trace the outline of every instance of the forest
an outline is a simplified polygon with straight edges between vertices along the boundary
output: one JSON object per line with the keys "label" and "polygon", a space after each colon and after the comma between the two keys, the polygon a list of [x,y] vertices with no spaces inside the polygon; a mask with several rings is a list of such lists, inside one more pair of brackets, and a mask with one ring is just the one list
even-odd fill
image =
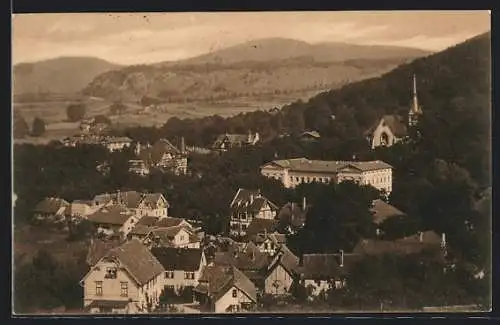
{"label": "forest", "polygon": [[[176,143],[183,136],[189,145],[209,146],[218,134],[226,132],[246,133],[250,130],[259,132],[265,139],[258,146],[232,150],[223,155],[191,155],[189,161],[190,175],[182,176],[154,173],[145,178],[129,174],[127,162],[133,155],[132,150],[110,153],[103,148],[90,146],[66,148],[54,143],[47,146],[19,145],[14,146],[14,190],[18,197],[14,213],[16,227],[30,222],[31,212],[38,201],[47,196],[60,196],[67,200],[88,199],[99,193],[121,190],[162,191],[171,205],[169,215],[203,220],[207,234],[226,233],[229,203],[239,187],[260,188],[263,194],[279,206],[289,201],[300,202],[304,195],[312,205],[304,229],[290,239],[290,248],[297,252],[336,252],[340,249],[349,249],[359,238],[371,236],[373,228],[368,211],[369,204],[378,194],[366,188],[347,183],[337,185],[313,184],[302,185],[293,190],[285,190],[280,182],[265,178],[259,174],[259,166],[271,160],[303,156],[313,159],[349,160],[379,159],[393,165],[393,191],[388,201],[409,216],[406,220],[391,219],[382,225],[388,238],[399,238],[419,230],[433,230],[446,233],[452,258],[460,262],[459,272],[445,275],[431,272],[429,276],[442,302],[450,297],[469,297],[486,299],[491,269],[491,186],[490,61],[489,57],[490,37],[488,33],[444,51],[401,66],[381,77],[348,85],[336,90],[320,94],[306,102],[292,103],[279,110],[258,111],[224,119],[216,116],[199,119],[169,119],[162,128],[132,128],[123,132],[135,141],[152,142],[164,136]],[[369,272],[360,267],[352,276],[354,283],[341,299],[375,299],[378,303],[382,297],[397,295],[406,290],[408,294],[414,293],[415,303],[425,294],[433,295],[428,286],[418,286],[423,268],[409,267],[405,259],[389,261],[379,260],[372,263],[377,271]],[[417,74],[419,100],[423,107],[424,114],[410,140],[387,148],[371,149],[362,132],[384,114],[406,114],[411,97],[411,75]],[[292,137],[276,137],[284,133],[295,134],[306,130],[317,130],[322,135],[318,143],[303,143]],[[463,272],[468,264],[486,270],[486,277],[480,281]],[[110,173],[102,176],[95,167],[106,160],[111,166]],[[388,286],[379,278],[384,274],[393,274],[394,286]],[[408,266],[398,268],[394,263]],[[436,267],[430,265],[428,271]]]}

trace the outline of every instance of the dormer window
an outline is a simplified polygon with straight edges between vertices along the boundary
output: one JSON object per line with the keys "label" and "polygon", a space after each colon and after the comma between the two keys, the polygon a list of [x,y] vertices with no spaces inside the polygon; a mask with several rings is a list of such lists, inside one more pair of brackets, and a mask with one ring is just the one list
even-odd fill
{"label": "dormer window", "polygon": [[105,278],[108,279],[113,279],[117,278],[117,268],[115,267],[107,267],[106,270]]}

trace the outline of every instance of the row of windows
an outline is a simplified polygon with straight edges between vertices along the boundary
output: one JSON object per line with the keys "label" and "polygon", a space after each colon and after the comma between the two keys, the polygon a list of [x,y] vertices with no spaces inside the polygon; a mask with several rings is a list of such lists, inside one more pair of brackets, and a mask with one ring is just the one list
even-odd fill
{"label": "row of windows", "polygon": [[317,182],[328,183],[332,180],[331,179],[330,177],[308,177],[304,176],[300,177],[293,177],[292,175],[291,180],[296,182],[297,183],[301,183],[308,182],[306,183],[313,182]]}
{"label": "row of windows", "polygon": [[[195,272],[184,272],[184,279],[195,279]],[[174,277],[174,272],[172,271],[166,271],[165,274],[165,279],[173,279]]]}
{"label": "row of windows", "polygon": [[[128,297],[128,282],[120,282],[120,296],[124,297]],[[103,294],[103,282],[101,281],[96,281],[95,284],[95,291],[97,296],[102,296]]]}

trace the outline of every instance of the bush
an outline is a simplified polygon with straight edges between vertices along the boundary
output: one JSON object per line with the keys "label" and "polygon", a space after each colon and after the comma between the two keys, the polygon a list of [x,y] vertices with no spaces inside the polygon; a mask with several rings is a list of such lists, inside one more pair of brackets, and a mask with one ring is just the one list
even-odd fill
{"label": "bush", "polygon": [[46,129],[45,127],[45,123],[43,119],[36,117],[33,122],[32,130],[31,135],[35,137],[36,137],[40,136],[44,134]]}
{"label": "bush", "polygon": [[72,104],[68,106],[66,111],[67,115],[69,121],[73,122],[77,122],[83,119],[85,115],[86,111],[86,107],[84,104],[80,103],[78,104]]}

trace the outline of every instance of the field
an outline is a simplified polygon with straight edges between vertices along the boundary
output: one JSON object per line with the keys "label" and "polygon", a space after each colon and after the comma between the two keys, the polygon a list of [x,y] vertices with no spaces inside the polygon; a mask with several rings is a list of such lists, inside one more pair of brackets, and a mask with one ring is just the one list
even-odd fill
{"label": "field", "polygon": [[[156,109],[147,110],[138,103],[125,103],[128,108],[121,116],[110,115],[109,108],[111,103],[105,100],[89,96],[84,102],[87,108],[86,116],[94,116],[100,114],[106,115],[116,128],[139,126],[162,126],[170,117],[187,118],[201,118],[205,116],[216,115],[226,117],[257,110],[267,110],[284,105],[299,99],[306,99],[314,95],[318,91],[281,96],[245,97],[215,102],[167,103]],[[79,123],[67,122],[66,109],[73,101],[61,99],[53,101],[33,102],[14,103],[14,110],[19,111],[30,127],[36,117],[42,118],[46,123],[46,133],[40,137],[28,137],[24,139],[16,139],[14,143],[22,143],[45,144],[52,140],[59,140],[78,133]]]}

